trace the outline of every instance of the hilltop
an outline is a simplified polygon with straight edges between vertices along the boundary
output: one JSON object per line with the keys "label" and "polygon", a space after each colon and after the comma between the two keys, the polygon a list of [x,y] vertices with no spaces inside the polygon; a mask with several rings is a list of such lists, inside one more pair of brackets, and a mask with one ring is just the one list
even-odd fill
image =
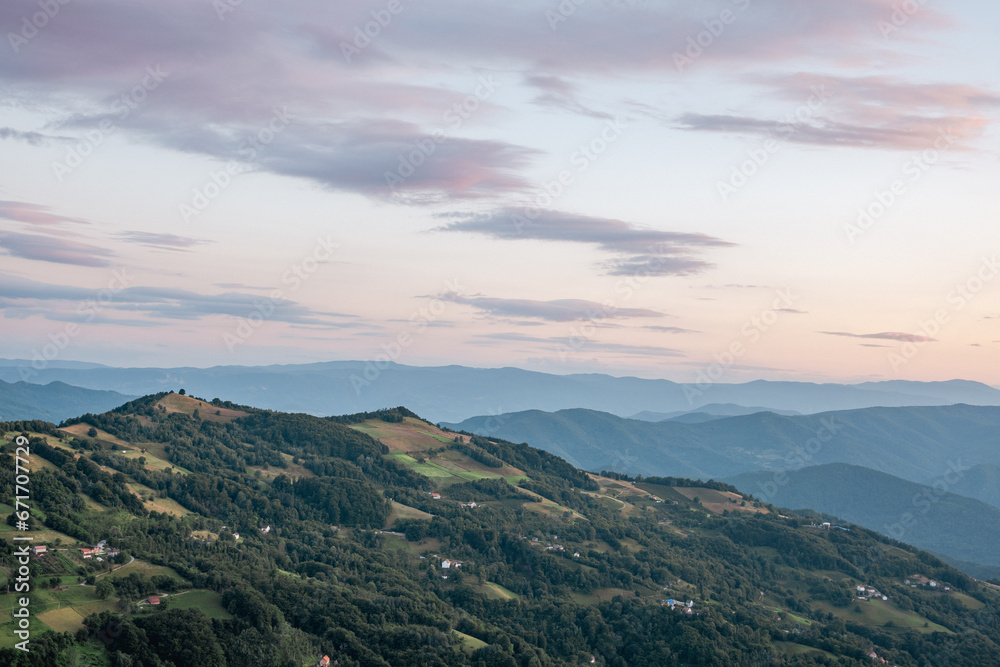
{"label": "hilltop", "polygon": [[[998,665],[1000,630],[994,622],[1000,605],[996,589],[964,575],[932,556],[857,526],[823,529],[808,518],[782,512],[725,484],[670,477],[644,478],[584,472],[552,454],[525,444],[442,429],[403,407],[327,418],[267,411],[226,401],[163,393],[137,399],[106,413],[84,415],[59,425],[38,421],[0,424],[0,458],[11,467],[12,439],[21,434],[31,440],[34,544],[46,543],[53,551],[33,559],[34,653],[0,652],[3,664],[162,665],[314,665],[326,654],[340,665],[742,665],[871,664],[870,652],[894,664]],[[12,566],[9,524],[0,542],[8,577]],[[0,636],[9,637],[12,618],[0,615]],[[941,589],[904,583],[908,579],[942,582]],[[8,500],[13,490],[7,477],[0,487]],[[857,595],[858,585],[886,596]],[[14,596],[5,595],[0,604],[10,610]],[[46,627],[69,634],[40,634]]]}

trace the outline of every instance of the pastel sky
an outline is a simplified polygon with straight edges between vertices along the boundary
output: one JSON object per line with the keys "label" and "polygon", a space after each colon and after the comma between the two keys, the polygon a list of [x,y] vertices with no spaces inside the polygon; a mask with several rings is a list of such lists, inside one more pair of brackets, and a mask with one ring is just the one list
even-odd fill
{"label": "pastel sky", "polygon": [[1000,10],[995,2],[743,0],[541,0],[341,0],[334,2],[56,0],[0,2],[0,356],[150,366],[289,363],[375,358],[413,365],[515,366],[557,373],[591,371],[693,381],[703,372],[722,381],[968,378],[1000,385],[999,224]]}

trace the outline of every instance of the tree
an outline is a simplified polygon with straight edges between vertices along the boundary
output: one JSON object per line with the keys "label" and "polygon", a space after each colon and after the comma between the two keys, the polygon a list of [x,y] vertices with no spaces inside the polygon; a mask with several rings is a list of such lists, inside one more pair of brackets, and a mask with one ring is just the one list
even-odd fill
{"label": "tree", "polygon": [[114,593],[114,586],[110,580],[105,578],[96,584],[96,593],[100,599],[104,600]]}
{"label": "tree", "polygon": [[92,438],[96,437],[98,434],[97,430],[92,427],[87,431],[87,435]]}
{"label": "tree", "polygon": [[185,389],[181,388],[178,393],[178,394],[182,396],[186,395],[186,393]]}

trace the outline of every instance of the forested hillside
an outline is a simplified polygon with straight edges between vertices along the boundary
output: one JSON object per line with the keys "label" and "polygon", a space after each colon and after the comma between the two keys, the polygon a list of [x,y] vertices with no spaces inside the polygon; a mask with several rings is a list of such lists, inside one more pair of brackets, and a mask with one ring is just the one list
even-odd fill
{"label": "forested hillside", "polygon": [[[583,473],[554,455],[523,444],[442,430],[402,408],[327,419],[161,393],[136,400],[106,414],[81,416],[59,426],[39,421],[0,424],[0,463],[13,471],[14,438],[22,434],[31,445],[32,534],[51,551],[32,559],[32,653],[14,650],[10,613],[0,617],[0,665],[227,666],[294,667],[319,664],[324,655],[337,665],[475,665],[479,666],[606,665],[870,665],[873,658],[905,666],[1000,664],[1000,604],[995,587],[969,578],[934,557],[855,526],[825,529],[714,482]],[[9,591],[14,564],[11,519],[0,528],[2,563]],[[0,509],[9,520],[14,475],[0,478]],[[79,551],[101,542],[101,561]],[[16,597],[8,592],[0,601],[10,611]]]}

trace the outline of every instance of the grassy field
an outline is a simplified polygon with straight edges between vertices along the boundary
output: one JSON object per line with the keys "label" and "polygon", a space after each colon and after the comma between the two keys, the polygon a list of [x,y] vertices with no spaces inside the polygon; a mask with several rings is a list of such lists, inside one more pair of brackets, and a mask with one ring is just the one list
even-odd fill
{"label": "grassy field", "polygon": [[502,600],[515,600],[520,599],[519,595],[494,582],[485,582],[481,587],[481,589],[485,595],[491,599]]}
{"label": "grassy field", "polygon": [[[192,514],[191,512],[172,499],[156,497],[155,492],[151,489],[140,484],[134,483],[127,483],[127,487],[135,494],[142,498],[144,506],[147,510],[169,514],[180,517]],[[153,501],[145,500],[149,495],[153,495]]]}
{"label": "grassy field", "polygon": [[203,540],[209,540],[214,541],[219,538],[219,534],[206,530],[201,530],[197,531],[192,531],[191,536],[196,539]]}
{"label": "grassy field", "polygon": [[392,501],[392,510],[385,526],[390,528],[398,519],[409,519],[430,520],[433,515],[418,509]]}
{"label": "grassy field", "polygon": [[17,531],[3,523],[3,528],[0,528],[0,539],[12,542],[15,535],[29,536],[34,537],[33,543],[47,545],[52,543],[57,539],[61,539],[64,544],[75,544],[77,540],[61,532],[44,528],[26,532]]}
{"label": "grassy field", "polygon": [[[455,434],[449,434],[432,425],[417,419],[407,417],[402,422],[394,423],[373,419],[357,424],[350,424],[351,428],[367,434],[386,445],[391,451],[418,452],[439,448],[453,441]],[[467,437],[462,438],[467,441]]]}
{"label": "grassy field", "polygon": [[238,417],[247,416],[246,412],[219,407],[192,397],[171,393],[164,397],[156,403],[155,408],[163,407],[166,413],[182,413],[191,416],[198,409],[200,419],[220,423],[226,423]]}
{"label": "grassy field", "polygon": [[[813,602],[814,606],[845,620],[870,626],[882,626],[886,629],[897,628],[911,629],[921,633],[943,632],[949,634],[954,634],[952,631],[938,624],[934,623],[914,612],[908,612],[898,608],[892,601],[870,600],[853,602],[848,607],[837,607],[825,602]],[[860,609],[860,613],[856,612],[856,608]],[[891,622],[891,626],[885,625]]]}
{"label": "grassy field", "polygon": [[204,590],[192,590],[168,596],[169,607],[179,609],[197,608],[210,618],[224,620],[234,617],[223,608],[221,602],[221,596],[212,591]]}
{"label": "grassy field", "polygon": [[169,576],[182,585],[187,583],[179,574],[169,567],[155,565],[142,560],[136,559],[136,560],[113,572],[109,573],[105,576],[112,578],[124,577],[135,572],[143,574],[148,577],[160,574],[164,574]]}
{"label": "grassy field", "polygon": [[[95,439],[112,444],[120,448],[131,449],[132,445],[100,429],[95,429],[97,433]],[[79,423],[58,430],[80,438],[84,440],[90,439],[87,434],[90,428],[92,428],[89,424]]]}
{"label": "grassy field", "polygon": [[[438,457],[422,462],[418,461],[407,453],[399,451],[389,453],[389,457],[420,474],[435,480],[443,486],[451,484],[482,479],[504,478],[514,482],[528,478],[516,470],[507,468],[492,469],[477,463],[468,457],[456,452],[446,452],[454,457],[446,458]],[[504,470],[513,474],[504,475]]]}
{"label": "grassy field", "polygon": [[486,642],[456,630],[452,630],[452,634],[458,638],[461,642],[460,646],[465,652],[470,653],[480,648],[488,646]]}

